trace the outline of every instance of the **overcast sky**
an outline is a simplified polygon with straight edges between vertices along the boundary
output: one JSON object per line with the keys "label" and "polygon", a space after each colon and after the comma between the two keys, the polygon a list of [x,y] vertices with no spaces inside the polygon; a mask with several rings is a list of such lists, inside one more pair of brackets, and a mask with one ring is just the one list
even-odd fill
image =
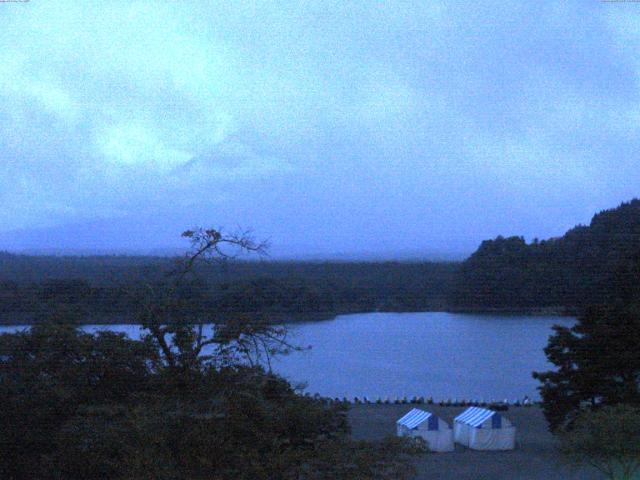
{"label": "overcast sky", "polygon": [[383,257],[413,253],[471,252],[481,240],[502,234],[544,238],[560,235],[577,223],[588,223],[593,213],[640,195],[640,4],[593,1],[417,1],[173,2],[32,0],[27,3],[0,3],[0,248],[143,249],[179,245],[179,232],[194,225],[253,229],[257,238],[269,238],[275,255],[377,254]]}

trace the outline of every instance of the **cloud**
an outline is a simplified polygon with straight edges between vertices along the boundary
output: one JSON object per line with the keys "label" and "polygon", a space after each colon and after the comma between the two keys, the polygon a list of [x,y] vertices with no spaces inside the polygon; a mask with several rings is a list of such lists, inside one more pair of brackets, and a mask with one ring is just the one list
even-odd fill
{"label": "cloud", "polygon": [[[381,244],[399,237],[391,231],[404,231],[407,238],[444,238],[451,211],[458,222],[481,223],[483,210],[496,212],[519,194],[549,209],[561,204],[578,206],[556,221],[548,209],[533,220],[524,201],[506,215],[494,215],[480,231],[508,233],[518,228],[560,230],[593,209],[607,207],[634,194],[632,182],[640,173],[634,154],[640,144],[638,33],[636,14],[624,7],[570,1],[554,6],[513,1],[471,2],[347,2],[163,2],[139,0],[124,3],[57,1],[9,5],[2,9],[0,68],[0,149],[4,168],[0,173],[0,220],[4,229],[103,216],[140,215],[197,205],[200,211],[267,228],[295,223],[306,244],[322,237],[326,223],[334,222],[342,238],[353,239],[369,231]],[[476,243],[480,229],[459,234]]]}
{"label": "cloud", "polygon": [[147,126],[137,123],[122,123],[101,129],[96,136],[96,145],[98,152],[102,154],[106,161],[111,162],[116,166],[141,166],[155,169],[159,172],[167,172],[187,162],[193,157],[192,153],[167,146],[155,131]]}
{"label": "cloud", "polygon": [[288,174],[294,172],[296,168],[288,161],[274,157],[259,154],[249,146],[231,141],[218,144],[214,150],[189,161],[181,167],[174,170],[174,174],[178,182],[203,181],[209,181],[213,179],[241,179],[270,176],[276,174]]}

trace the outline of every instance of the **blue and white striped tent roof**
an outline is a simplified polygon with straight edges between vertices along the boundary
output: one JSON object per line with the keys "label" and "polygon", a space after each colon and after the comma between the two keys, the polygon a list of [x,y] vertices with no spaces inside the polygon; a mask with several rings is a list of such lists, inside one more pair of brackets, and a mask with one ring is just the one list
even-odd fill
{"label": "blue and white striped tent roof", "polygon": [[434,415],[429,412],[414,408],[396,422],[397,424],[406,426],[407,428],[412,429],[416,427]]}
{"label": "blue and white striped tent roof", "polygon": [[494,411],[478,407],[470,407],[455,418],[454,421],[466,424],[475,427],[481,426],[487,419],[495,416],[495,418],[499,422],[492,422],[498,424],[493,428],[500,428],[499,426],[501,418],[500,414]]}

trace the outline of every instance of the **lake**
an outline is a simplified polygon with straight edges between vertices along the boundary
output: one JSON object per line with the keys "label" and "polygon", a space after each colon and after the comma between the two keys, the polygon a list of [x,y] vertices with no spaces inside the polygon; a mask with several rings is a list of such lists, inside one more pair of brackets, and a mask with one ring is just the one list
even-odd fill
{"label": "lake", "polygon": [[[332,320],[290,324],[293,343],[313,348],[274,360],[273,369],[295,383],[307,382],[306,391],[332,397],[351,397],[386,398],[422,396],[436,399],[512,400],[526,395],[533,399],[539,398],[536,388],[539,384],[531,376],[532,370],[545,370],[551,368],[542,352],[554,325],[572,326],[576,319],[563,317],[519,316],[460,314],[437,312],[414,313],[372,313],[341,315]],[[105,328],[128,333],[133,339],[139,337],[140,329],[135,325],[84,326],[89,331]],[[11,331],[21,327],[0,327],[0,331]]]}

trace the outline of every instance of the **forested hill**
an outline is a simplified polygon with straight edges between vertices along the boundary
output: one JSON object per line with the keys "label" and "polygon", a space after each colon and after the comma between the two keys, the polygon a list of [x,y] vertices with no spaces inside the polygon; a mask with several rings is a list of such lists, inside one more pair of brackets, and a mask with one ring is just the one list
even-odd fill
{"label": "forested hill", "polygon": [[573,314],[586,305],[618,302],[637,303],[640,296],[640,200],[634,199],[613,209],[602,211],[594,216],[589,226],[578,226],[570,230],[562,237],[527,244],[522,237],[497,238],[483,242],[475,253],[462,264],[451,297],[451,307],[455,310],[494,311],[560,311]]}

